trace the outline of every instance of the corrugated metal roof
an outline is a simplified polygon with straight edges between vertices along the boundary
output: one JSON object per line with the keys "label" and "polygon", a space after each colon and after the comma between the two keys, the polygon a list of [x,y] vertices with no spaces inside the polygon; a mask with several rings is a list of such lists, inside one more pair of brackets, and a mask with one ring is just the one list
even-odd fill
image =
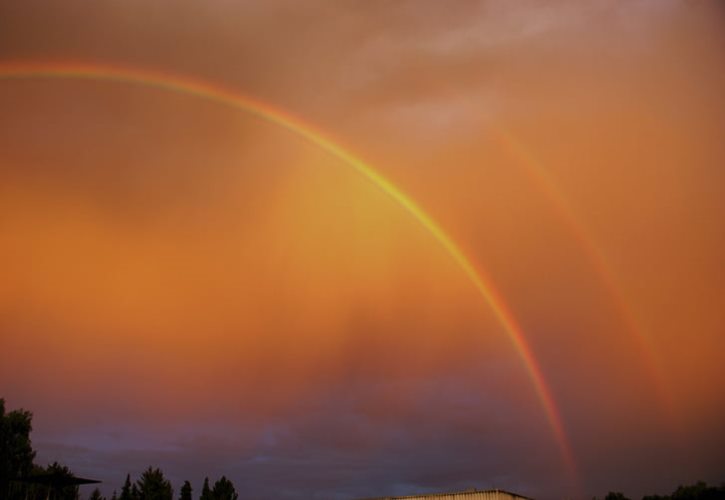
{"label": "corrugated metal roof", "polygon": [[432,499],[437,498],[449,500],[480,500],[498,500],[503,496],[526,500],[533,500],[530,498],[504,490],[497,489],[489,490],[481,490],[471,489],[457,492],[450,492],[434,493],[399,496],[390,496],[370,498],[360,500],[395,500]]}

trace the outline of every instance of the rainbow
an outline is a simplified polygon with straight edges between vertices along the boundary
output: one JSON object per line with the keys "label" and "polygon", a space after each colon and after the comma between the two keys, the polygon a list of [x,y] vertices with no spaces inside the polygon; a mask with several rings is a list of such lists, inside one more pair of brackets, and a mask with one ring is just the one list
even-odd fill
{"label": "rainbow", "polygon": [[21,79],[70,79],[119,82],[153,88],[195,97],[244,112],[276,125],[304,139],[344,163],[381,190],[404,209],[430,233],[456,263],[491,309],[513,344],[523,363],[545,414],[560,451],[563,462],[572,479],[576,481],[576,469],[572,450],[565,433],[561,418],[553,397],[531,348],[526,340],[521,327],[486,273],[476,267],[446,231],[409,196],[375,169],[339,145],[315,127],[272,105],[223,87],[190,77],[142,69],[92,63],[56,62],[12,62],[0,63],[0,80]]}
{"label": "rainbow", "polygon": [[515,164],[520,166],[528,178],[547,199],[556,211],[560,219],[574,237],[579,247],[587,259],[597,278],[609,297],[626,331],[638,349],[643,366],[653,385],[656,397],[669,420],[674,420],[674,403],[665,383],[663,372],[654,355],[654,348],[649,338],[644,332],[631,309],[623,298],[614,273],[606,257],[588,232],[577,214],[545,166],[533,156],[529,149],[508,130],[504,128],[498,128],[497,132],[502,144],[511,156],[516,160]]}

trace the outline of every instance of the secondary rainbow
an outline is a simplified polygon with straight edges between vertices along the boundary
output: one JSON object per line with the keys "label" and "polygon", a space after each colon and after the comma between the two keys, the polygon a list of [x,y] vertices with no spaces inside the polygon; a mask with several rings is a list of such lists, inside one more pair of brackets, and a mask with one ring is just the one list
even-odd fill
{"label": "secondary rainbow", "polygon": [[636,344],[644,367],[652,382],[657,399],[665,411],[668,420],[674,420],[674,406],[671,395],[667,389],[661,367],[654,355],[654,349],[650,340],[643,331],[630,307],[624,299],[615,278],[615,274],[604,255],[584,225],[549,171],[512,132],[504,128],[498,128],[497,131],[502,143],[508,152],[517,160],[517,164],[525,171],[527,177],[548,200],[555,209],[559,217],[575,238],[580,248],[587,258],[598,279],[609,296],[627,332]]}
{"label": "secondary rainbow", "polygon": [[0,63],[0,79],[71,79],[119,82],[155,88],[196,97],[245,112],[277,125],[306,140],[338,159],[383,191],[422,224],[457,264],[489,306],[510,339],[523,362],[558,445],[564,463],[572,479],[576,480],[576,469],[572,451],[565,433],[560,415],[546,381],[520,326],[485,272],[477,268],[448,234],[419,205],[392,182],[357,156],[346,150],[313,126],[267,103],[223,87],[190,77],[155,71],[104,64],[54,61],[50,62],[12,62]]}

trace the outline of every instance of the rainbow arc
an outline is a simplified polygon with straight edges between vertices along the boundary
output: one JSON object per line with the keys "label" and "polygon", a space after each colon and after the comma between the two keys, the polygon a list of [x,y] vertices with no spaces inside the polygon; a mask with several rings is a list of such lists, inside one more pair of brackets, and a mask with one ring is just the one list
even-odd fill
{"label": "rainbow arc", "polygon": [[451,236],[413,199],[386,177],[360,158],[342,147],[317,128],[272,105],[223,87],[190,77],[135,68],[72,62],[12,62],[0,64],[0,79],[69,79],[119,82],[153,88],[191,96],[248,113],[282,128],[318,147],[361,175],[393,200],[427,230],[455,262],[490,308],[509,338],[523,363],[561,453],[562,460],[573,480],[577,477],[574,457],[552,394],[539,365],[521,327],[488,275],[482,269],[477,268]]}
{"label": "rainbow arc", "polygon": [[560,220],[567,228],[576,241],[578,246],[588,261],[590,267],[610,299],[623,326],[638,350],[643,366],[653,385],[656,398],[667,414],[669,420],[674,420],[674,403],[665,383],[662,369],[654,355],[654,349],[648,336],[643,330],[629,304],[624,299],[614,271],[607,258],[598,245],[573,207],[544,163],[537,159],[528,147],[518,139],[516,135],[504,128],[499,128],[497,131],[502,144],[528,178],[545,197],[555,210]]}

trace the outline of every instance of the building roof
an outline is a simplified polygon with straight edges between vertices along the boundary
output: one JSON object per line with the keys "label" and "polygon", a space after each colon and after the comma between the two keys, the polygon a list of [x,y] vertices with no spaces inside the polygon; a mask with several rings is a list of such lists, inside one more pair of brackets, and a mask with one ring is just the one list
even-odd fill
{"label": "building roof", "polygon": [[81,478],[71,475],[56,473],[52,473],[48,474],[43,474],[14,479],[14,481],[35,484],[43,484],[55,487],[59,487],[72,485],[91,484],[99,483],[102,481],[90,479]]}
{"label": "building roof", "polygon": [[508,495],[515,498],[526,500],[533,500],[531,498],[504,490],[498,489],[481,490],[475,489],[467,489],[467,490],[451,492],[431,493],[424,493],[401,496],[391,496],[377,497],[360,500],[398,500],[419,498],[423,497],[428,498],[439,498],[444,499],[447,497],[457,495],[462,496],[460,495],[489,494],[500,493]]}

